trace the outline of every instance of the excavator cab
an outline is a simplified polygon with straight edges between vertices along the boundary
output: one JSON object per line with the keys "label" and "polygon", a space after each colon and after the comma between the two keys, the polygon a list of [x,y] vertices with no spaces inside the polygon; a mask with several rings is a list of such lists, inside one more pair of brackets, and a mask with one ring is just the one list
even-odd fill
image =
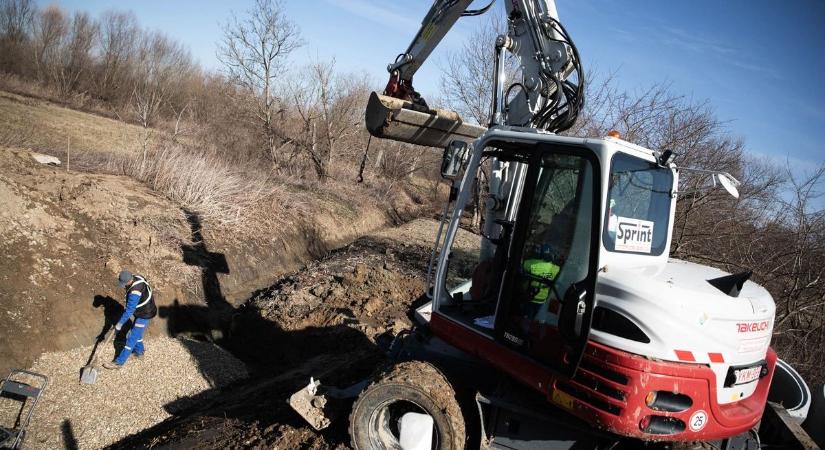
{"label": "excavator cab", "polygon": [[[570,376],[575,372],[587,339],[592,315],[599,253],[601,183],[599,158],[593,150],[585,146],[562,142],[565,138],[549,135],[538,135],[536,142],[487,140],[484,151],[473,153],[480,158],[494,157],[510,173],[509,192],[496,221],[498,233],[481,237],[485,244],[471,249],[450,243],[462,225],[468,190],[460,185],[450,226],[440,255],[443,259],[435,270],[435,286],[431,325],[437,334],[463,350],[480,349],[478,356],[487,360],[505,359],[514,352],[526,361],[548,367]],[[472,158],[468,163],[461,185],[472,185]],[[449,156],[456,155],[456,150],[448,150]],[[453,331],[441,333],[443,327]]]}

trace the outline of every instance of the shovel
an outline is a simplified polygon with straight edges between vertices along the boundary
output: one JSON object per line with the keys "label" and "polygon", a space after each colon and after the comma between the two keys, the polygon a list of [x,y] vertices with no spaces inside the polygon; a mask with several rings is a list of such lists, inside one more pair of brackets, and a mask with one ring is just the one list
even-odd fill
{"label": "shovel", "polygon": [[111,331],[114,330],[114,325],[100,340],[96,342],[92,355],[90,356],[89,363],[81,369],[81,373],[80,382],[83,384],[95,384],[97,380],[99,371],[99,359],[97,355],[98,350],[102,343],[106,341],[110,332],[114,340],[115,333]]}

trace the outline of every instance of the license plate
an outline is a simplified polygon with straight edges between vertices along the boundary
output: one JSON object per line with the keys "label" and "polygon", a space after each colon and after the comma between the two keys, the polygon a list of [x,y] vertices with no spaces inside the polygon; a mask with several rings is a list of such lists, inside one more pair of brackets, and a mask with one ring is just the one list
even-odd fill
{"label": "license plate", "polygon": [[735,385],[746,384],[759,379],[762,369],[761,365],[751,367],[734,370],[735,380]]}
{"label": "license plate", "polygon": [[723,386],[726,387],[750,383],[759,379],[763,376],[767,374],[767,364],[765,360],[763,360],[758,363],[749,366],[729,367]]}

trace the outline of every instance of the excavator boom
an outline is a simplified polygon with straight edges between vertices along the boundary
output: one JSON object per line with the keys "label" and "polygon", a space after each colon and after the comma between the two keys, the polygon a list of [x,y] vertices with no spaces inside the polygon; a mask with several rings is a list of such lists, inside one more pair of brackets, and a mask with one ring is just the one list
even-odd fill
{"label": "excavator boom", "polygon": [[[479,15],[491,9],[493,2],[478,10],[467,10],[472,0],[435,0],[406,52],[400,54],[388,67],[390,78],[383,95],[373,95],[366,111],[366,121],[369,132],[374,136],[422,145],[443,147],[453,140],[472,141],[484,132],[485,126],[500,125],[512,125],[543,129],[554,132],[564,131],[573,124],[583,103],[583,74],[575,46],[559,21],[553,0],[514,0],[505,2],[508,32],[498,37],[490,56],[494,61],[494,85],[490,87],[493,94],[489,124],[468,124],[455,112],[432,109],[413,87],[413,76],[460,17]],[[517,79],[508,79],[504,71],[506,52],[517,58],[521,74]]]}
{"label": "excavator boom", "polygon": [[422,22],[421,27],[404,53],[399,54],[395,61],[386,67],[391,75],[385,94],[393,97],[411,100],[421,100],[412,87],[413,76],[439,44],[447,33],[462,15],[473,0],[436,0],[433,4]]}

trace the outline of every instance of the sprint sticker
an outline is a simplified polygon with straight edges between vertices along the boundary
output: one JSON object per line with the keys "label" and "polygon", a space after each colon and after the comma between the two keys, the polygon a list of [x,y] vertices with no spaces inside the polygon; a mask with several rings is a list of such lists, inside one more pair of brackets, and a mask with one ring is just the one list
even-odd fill
{"label": "sprint sticker", "polygon": [[617,216],[617,228],[615,246],[615,250],[642,253],[651,253],[651,249],[653,234],[654,222],[650,221]]}

